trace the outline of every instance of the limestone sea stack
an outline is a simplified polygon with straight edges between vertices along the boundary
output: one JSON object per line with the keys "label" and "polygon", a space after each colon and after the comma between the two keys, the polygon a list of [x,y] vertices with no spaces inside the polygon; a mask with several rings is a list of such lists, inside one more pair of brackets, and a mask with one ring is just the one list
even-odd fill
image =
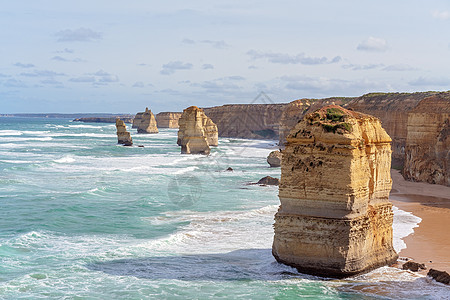
{"label": "limestone sea stack", "polygon": [[124,122],[118,118],[116,120],[116,126],[118,141],[119,144],[123,144],[125,146],[132,146],[133,143],[132,140],[130,133],[126,130],[126,126]]}
{"label": "limestone sea stack", "polygon": [[181,112],[159,112],[155,117],[157,124],[158,128],[177,128],[179,127],[178,122],[182,114]]}
{"label": "limestone sea stack", "polygon": [[181,153],[190,154],[204,154],[208,155],[210,152],[210,146],[218,146],[218,132],[217,127],[210,118],[206,116],[203,110],[195,106],[191,106],[183,111],[178,123],[179,123],[178,139],[177,143],[181,148]]}
{"label": "limestone sea stack", "polygon": [[307,115],[293,128],[287,138],[286,147],[283,152],[279,196],[281,204],[275,218],[274,229],[275,233],[272,251],[277,261],[297,268],[300,272],[323,276],[341,278],[368,271],[395,262],[398,256],[393,248],[393,218],[392,205],[388,199],[392,183],[390,175],[391,155],[391,138],[381,126],[379,119],[369,115],[347,110],[335,105],[330,105]]}
{"label": "limestone sea stack", "polygon": [[157,123],[155,117],[151,111],[147,107],[145,111],[146,112],[141,112],[136,114],[133,124],[133,128],[137,128],[137,132],[140,133],[148,134],[153,133],[158,133]]}

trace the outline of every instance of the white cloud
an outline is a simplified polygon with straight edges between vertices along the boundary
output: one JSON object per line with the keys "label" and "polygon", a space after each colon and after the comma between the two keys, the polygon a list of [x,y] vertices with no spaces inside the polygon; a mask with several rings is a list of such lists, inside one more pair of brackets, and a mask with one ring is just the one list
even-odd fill
{"label": "white cloud", "polygon": [[132,86],[132,87],[139,88],[144,88],[145,86],[145,84],[143,82],[139,81],[140,82],[135,82]]}
{"label": "white cloud", "polygon": [[215,48],[219,49],[223,49],[229,47],[229,46],[226,42],[222,40],[218,41],[210,40],[202,40],[201,43],[204,43],[209,44]]}
{"label": "white cloud", "polygon": [[35,67],[35,65],[30,63],[26,63],[26,64],[18,62],[13,65],[18,67],[25,68],[30,68]]}
{"label": "white cloud", "polygon": [[63,62],[83,62],[85,61],[79,58],[71,59],[67,59],[63,57],[59,56],[56,56],[52,57],[52,60]]}
{"label": "white cloud", "polygon": [[450,78],[440,77],[420,77],[416,79],[409,82],[407,83],[412,86],[416,86],[425,87],[425,86],[432,87],[446,87],[450,86]]}
{"label": "white cloud", "polygon": [[384,71],[414,71],[418,69],[409,65],[405,64],[397,64],[393,65],[390,65],[382,69]]}
{"label": "white cloud", "polygon": [[8,79],[2,84],[6,87],[18,88],[22,88],[27,87],[25,83],[21,81],[14,79]]}
{"label": "white cloud", "polygon": [[190,63],[184,63],[180,61],[172,61],[162,66],[162,71],[161,69],[160,74],[165,75],[169,75],[174,73],[178,70],[188,70],[193,68],[193,65]]}
{"label": "white cloud", "polygon": [[81,77],[70,78],[69,81],[73,82],[82,83],[92,83],[96,81],[95,77],[91,76],[79,76]]}
{"label": "white cloud", "polygon": [[76,41],[83,42],[88,42],[102,39],[102,35],[100,32],[96,32],[91,29],[87,28],[80,28],[73,30],[69,29],[63,30],[56,33],[55,34],[56,37],[58,37],[57,41],[60,42],[72,42]]}
{"label": "white cloud", "polygon": [[368,39],[363,41],[357,46],[357,50],[363,51],[376,52],[383,52],[387,50],[388,48],[386,40],[379,38],[373,37],[369,37]]}
{"label": "white cloud", "polygon": [[32,77],[47,77],[62,76],[66,76],[66,74],[62,73],[60,73],[48,70],[34,70],[33,72],[29,73],[20,73],[21,76]]}
{"label": "white cloud", "polygon": [[347,65],[343,65],[342,68],[347,69],[354,70],[352,71],[363,70],[369,70],[379,68],[385,66],[382,64],[369,64],[365,65],[353,64],[345,64]]}
{"label": "white cloud", "polygon": [[270,63],[285,64],[297,64],[310,65],[327,64],[338,63],[343,59],[339,56],[337,56],[331,59],[331,60],[326,57],[311,57],[307,56],[303,53],[298,54],[296,55],[292,55],[283,53],[261,52],[255,50],[251,50],[246,53],[253,59],[267,59]]}
{"label": "white cloud", "polygon": [[432,14],[433,17],[437,19],[444,20],[450,19],[450,12],[448,11],[443,11],[435,10]]}
{"label": "white cloud", "polygon": [[214,69],[214,66],[211,64],[203,64],[202,69]]}

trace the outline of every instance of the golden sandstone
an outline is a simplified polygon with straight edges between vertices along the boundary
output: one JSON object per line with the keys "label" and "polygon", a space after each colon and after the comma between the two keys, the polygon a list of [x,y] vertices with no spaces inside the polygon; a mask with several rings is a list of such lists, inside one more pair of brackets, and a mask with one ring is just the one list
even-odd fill
{"label": "golden sandstone", "polygon": [[372,116],[348,110],[336,105],[330,105],[306,115],[291,131],[287,138],[286,148],[283,152],[279,196],[281,204],[275,218],[274,228],[275,232],[272,253],[279,262],[298,268],[299,272],[332,277],[346,277],[396,262],[397,256],[392,244],[392,228],[393,220],[392,205],[388,199],[392,183],[390,175],[391,153],[391,139],[382,127],[380,121]]}
{"label": "golden sandstone", "polygon": [[210,152],[210,146],[218,146],[218,132],[217,127],[211,119],[205,115],[203,110],[195,106],[191,106],[183,111],[183,113],[179,120],[179,127],[177,144],[181,147],[181,153],[190,154],[204,154],[208,155]]}

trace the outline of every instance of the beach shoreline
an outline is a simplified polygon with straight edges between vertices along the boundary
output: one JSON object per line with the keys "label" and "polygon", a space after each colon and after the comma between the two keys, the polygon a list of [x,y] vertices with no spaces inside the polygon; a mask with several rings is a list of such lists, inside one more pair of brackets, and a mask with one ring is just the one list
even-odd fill
{"label": "beach shoreline", "polygon": [[450,258],[448,254],[448,249],[450,249],[450,234],[445,234],[445,232],[450,226],[450,188],[445,186],[431,184],[420,182],[411,182],[404,179],[398,170],[391,170],[391,175],[393,182],[390,198],[393,205],[404,211],[409,212],[422,219],[416,228],[414,228],[414,232],[403,239],[407,247],[399,252],[399,257],[404,258],[408,258],[419,263],[424,263],[428,269],[421,272],[425,273],[431,268],[450,272]]}

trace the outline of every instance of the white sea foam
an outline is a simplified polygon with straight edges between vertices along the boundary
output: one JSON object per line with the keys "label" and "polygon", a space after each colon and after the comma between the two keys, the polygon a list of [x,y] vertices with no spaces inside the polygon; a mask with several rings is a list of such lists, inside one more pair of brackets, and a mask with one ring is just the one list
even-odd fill
{"label": "white sea foam", "polygon": [[68,156],[64,156],[58,159],[54,160],[54,162],[61,163],[71,163],[75,162],[75,160],[73,156],[71,155],[66,155]]}
{"label": "white sea foam", "polygon": [[406,248],[407,247],[403,239],[414,232],[414,228],[420,226],[418,225],[422,219],[412,214],[412,213],[401,210],[394,206],[393,207],[394,216],[393,233],[393,246],[397,253]]}

